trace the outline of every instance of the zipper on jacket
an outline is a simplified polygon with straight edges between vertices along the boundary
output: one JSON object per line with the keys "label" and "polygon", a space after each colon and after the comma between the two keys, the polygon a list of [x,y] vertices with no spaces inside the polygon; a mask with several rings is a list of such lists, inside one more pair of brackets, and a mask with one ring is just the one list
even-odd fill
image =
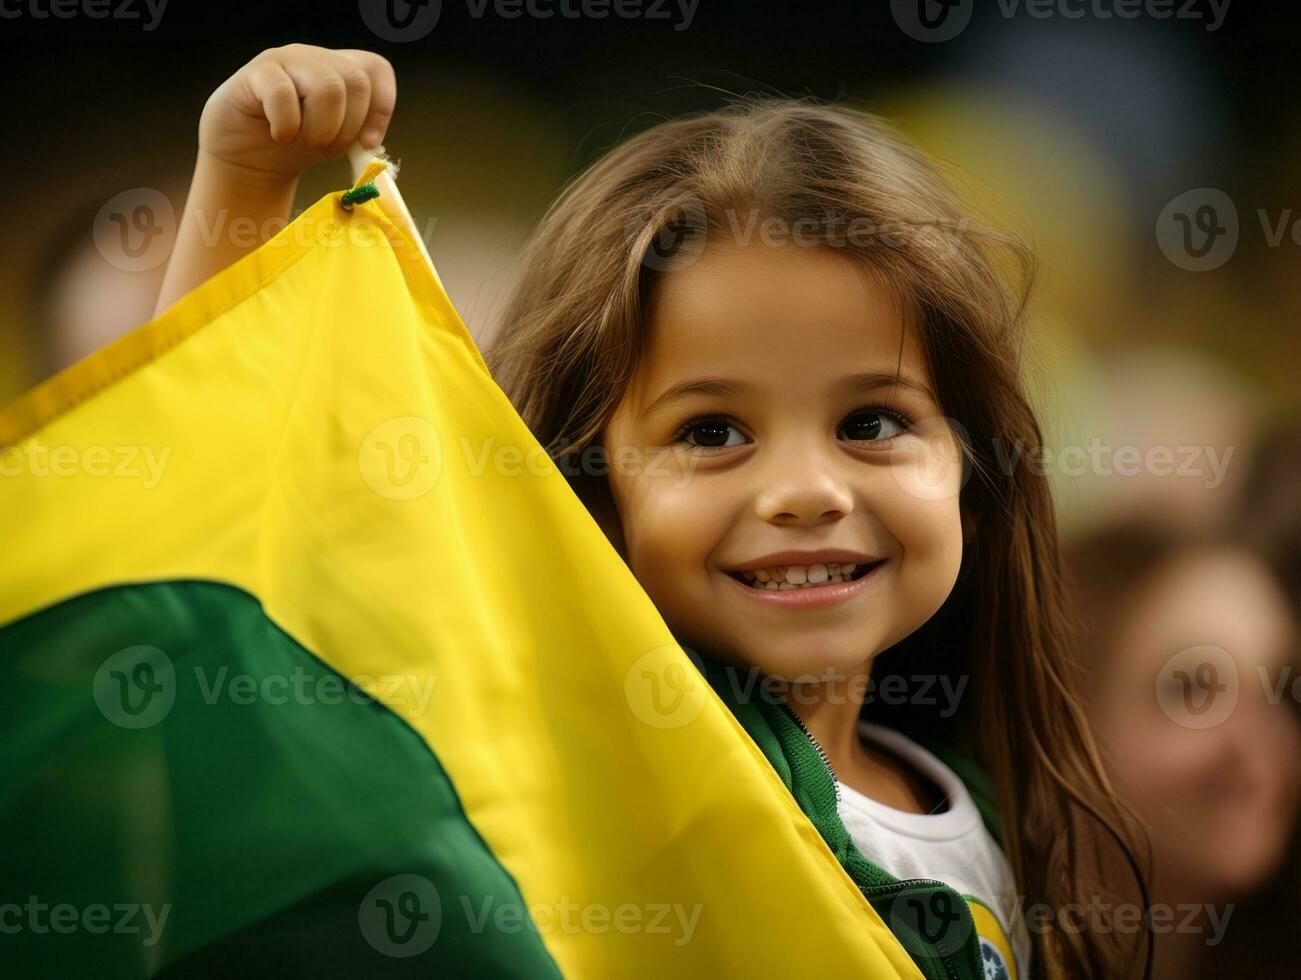
{"label": "zipper on jacket", "polygon": [[830,777],[833,785],[837,806],[841,799],[841,788],[837,777],[825,751],[817,740],[813,736],[797,713],[787,704],[783,702],[783,706],[816,750]]}

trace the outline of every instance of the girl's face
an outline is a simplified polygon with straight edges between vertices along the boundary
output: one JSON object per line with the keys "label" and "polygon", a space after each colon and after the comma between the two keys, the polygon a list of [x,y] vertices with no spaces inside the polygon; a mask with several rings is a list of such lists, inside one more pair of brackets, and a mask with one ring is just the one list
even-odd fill
{"label": "girl's face", "polygon": [[[826,246],[712,243],[694,263],[662,277],[649,312],[648,336],[635,377],[603,435],[618,526],[606,528],[679,641],[722,661],[755,666],[778,677],[844,677],[860,672],[874,655],[912,633],[939,609],[955,583],[963,552],[959,500],[963,469],[958,443],[942,414],[925,359],[893,296],[858,262]],[[784,589],[746,584],[741,570],[788,568],[807,584]],[[827,561],[857,565],[854,583],[808,585],[834,573]]]}

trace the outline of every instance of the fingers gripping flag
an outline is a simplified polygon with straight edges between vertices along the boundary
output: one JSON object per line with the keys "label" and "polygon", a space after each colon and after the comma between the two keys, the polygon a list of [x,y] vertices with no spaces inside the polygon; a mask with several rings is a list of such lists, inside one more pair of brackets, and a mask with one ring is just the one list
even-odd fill
{"label": "fingers gripping flag", "polygon": [[[156,320],[34,390],[0,414],[0,759],[0,827],[8,853],[0,868],[0,941],[15,975],[179,976],[250,975],[451,975],[915,977],[919,975],[756,748],[691,664],[646,595],[497,386],[413,235],[377,200],[347,205],[334,193]],[[357,182],[385,185],[385,163],[375,160]]]}

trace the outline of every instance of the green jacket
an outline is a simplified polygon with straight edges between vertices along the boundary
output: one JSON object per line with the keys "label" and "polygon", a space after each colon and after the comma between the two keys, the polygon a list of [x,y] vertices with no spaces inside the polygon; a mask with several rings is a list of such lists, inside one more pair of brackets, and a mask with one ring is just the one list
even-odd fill
{"label": "green jacket", "polygon": [[[838,814],[836,785],[830,767],[800,720],[788,706],[764,696],[741,700],[737,692],[749,689],[732,673],[736,669],[707,660],[694,651],[689,651],[707,680],[755,742],[852,879],[929,980],[985,980],[982,951],[972,914],[962,895],[936,879],[897,880],[861,855],[854,845]],[[975,767],[939,746],[927,746],[959,772],[996,839],[998,835],[988,785]]]}

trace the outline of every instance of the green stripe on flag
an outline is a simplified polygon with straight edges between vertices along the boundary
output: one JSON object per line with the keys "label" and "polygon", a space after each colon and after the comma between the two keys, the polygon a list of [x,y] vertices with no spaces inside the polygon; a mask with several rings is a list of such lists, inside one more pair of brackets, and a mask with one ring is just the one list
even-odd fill
{"label": "green stripe on flag", "polygon": [[[465,818],[455,789],[425,743],[387,707],[325,665],[270,620],[255,597],[224,584],[192,581],[118,586],[69,599],[0,629],[0,736],[6,768],[0,779],[0,830],[7,854],[0,868],[0,930],[8,976],[92,975],[105,978],[166,976],[262,975],[269,969],[342,976],[435,975],[560,976],[512,880]],[[404,696],[415,697],[437,678],[405,678]]]}

